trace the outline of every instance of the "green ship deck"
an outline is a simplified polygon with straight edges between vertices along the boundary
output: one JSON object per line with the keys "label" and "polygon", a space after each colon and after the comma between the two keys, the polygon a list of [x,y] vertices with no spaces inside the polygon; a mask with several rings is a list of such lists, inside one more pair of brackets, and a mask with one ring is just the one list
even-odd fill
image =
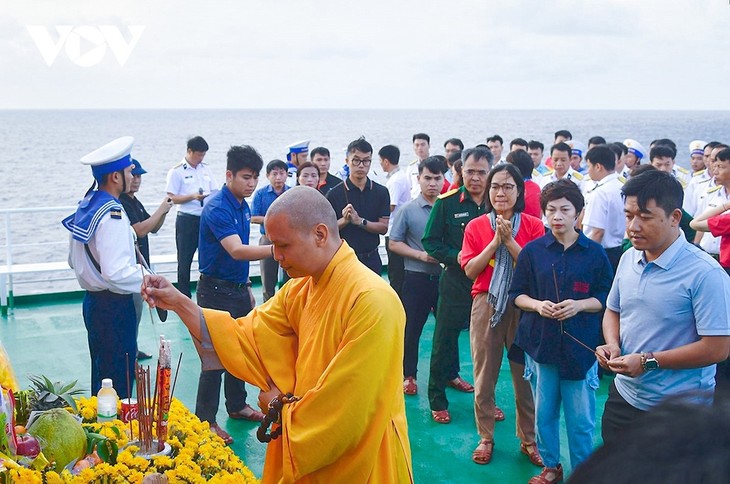
{"label": "green ship deck", "polygon": [[[405,397],[415,481],[419,483],[477,482],[524,483],[540,471],[519,452],[519,441],[515,435],[515,410],[509,370],[504,357],[497,388],[497,404],[506,413],[506,421],[496,423],[495,448],[492,462],[484,467],[471,462],[471,454],[478,441],[474,423],[472,395],[448,389],[452,421],[449,425],[437,424],[431,419],[426,393],[429,359],[434,320],[431,315],[422,337],[419,358],[419,395]],[[90,368],[86,333],[81,315],[80,293],[55,299],[48,296],[18,298],[13,313],[0,319],[0,337],[10,357],[21,386],[28,387],[28,374],[43,374],[54,380],[79,380],[81,387],[89,388]],[[189,409],[194,410],[200,363],[189,334],[175,314],[171,313],[166,323],[151,324],[149,312],[145,311],[140,327],[139,346],[142,351],[153,352],[161,334],[172,341],[174,365],[182,351],[183,358],[175,394]],[[234,438],[233,450],[257,476],[261,476],[266,446],[256,439],[256,424],[228,419],[222,397],[217,420]],[[469,352],[468,333],[464,332],[460,337],[461,376],[472,382],[472,368]],[[598,391],[597,413],[599,423],[607,393],[608,379],[604,378]],[[563,428],[561,440],[562,462],[566,470],[570,469],[566,436]],[[255,405],[258,392],[248,385],[250,404]],[[260,287],[254,287],[258,303],[262,300]],[[596,431],[596,444],[600,445],[600,426]]]}

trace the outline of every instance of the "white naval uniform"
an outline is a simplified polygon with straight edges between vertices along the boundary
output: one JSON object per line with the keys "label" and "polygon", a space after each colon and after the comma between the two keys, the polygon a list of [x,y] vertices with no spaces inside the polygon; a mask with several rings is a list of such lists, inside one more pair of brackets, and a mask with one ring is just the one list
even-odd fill
{"label": "white naval uniform", "polygon": [[[210,195],[219,190],[220,188],[216,181],[208,164],[204,162],[199,163],[195,168],[184,159],[168,171],[167,178],[166,192],[175,195],[187,195],[198,194],[201,188],[204,194]],[[184,213],[200,217],[203,207],[199,200],[194,199],[181,204],[176,205],[178,213]]]}
{"label": "white naval uniform", "polygon": [[[714,186],[706,190],[707,196],[702,200],[704,203],[698,207],[698,214],[704,213],[707,209],[717,207],[729,201],[730,201],[730,195],[723,186]],[[721,237],[715,237],[709,232],[705,232],[700,242],[701,248],[711,255],[719,255]]]}
{"label": "white naval uniform", "polygon": [[621,246],[626,228],[624,212],[624,204],[621,192],[623,184],[616,173],[611,173],[599,181],[591,183],[591,187],[586,192],[586,202],[585,211],[582,222],[585,235],[590,238],[594,228],[604,230],[604,235],[601,244],[604,248],[612,248]]}
{"label": "white naval uniform", "polygon": [[409,183],[411,200],[415,199],[419,196],[421,192],[417,177],[418,177],[418,166],[421,160],[417,159],[410,162],[406,170],[406,177]]}
{"label": "white naval uniform", "polygon": [[688,185],[692,178],[692,174],[686,169],[675,165],[672,170],[672,174],[681,184],[684,190]]}
{"label": "white naval uniform", "polygon": [[[571,181],[576,184],[581,191],[583,191],[583,184],[586,177],[571,167],[569,167],[566,173],[563,178]],[[540,189],[544,188],[548,183],[553,182],[558,180],[554,169],[552,169],[544,175],[540,180]]]}
{"label": "white naval uniform", "polygon": [[683,210],[693,217],[697,216],[697,209],[701,193],[706,193],[707,189],[715,184],[711,182],[712,178],[708,173],[706,169],[693,173],[691,180],[685,189],[685,193],[683,203]]}
{"label": "white naval uniform", "polygon": [[396,169],[387,174],[386,187],[389,193],[390,199],[390,205],[395,207],[389,218],[388,230],[386,235],[389,236],[396,213],[400,208],[411,200],[410,185],[406,172],[397,167]]}

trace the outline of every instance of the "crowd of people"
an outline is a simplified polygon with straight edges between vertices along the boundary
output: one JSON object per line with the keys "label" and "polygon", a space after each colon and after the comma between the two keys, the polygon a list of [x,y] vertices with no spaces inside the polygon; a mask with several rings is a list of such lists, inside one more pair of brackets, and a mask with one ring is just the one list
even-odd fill
{"label": "crowd of people", "polygon": [[[507,151],[499,134],[469,149],[456,137],[444,141],[444,155],[431,155],[431,139],[425,132],[412,135],[415,160],[402,164],[400,148],[389,144],[376,151],[364,137],[348,144],[344,166],[332,175],[330,150],[301,141],[290,145],[285,159],[266,162],[268,184],[256,190],[264,162],[253,146],[234,146],[227,152],[225,182],[221,187],[204,160],[209,144],[200,136],[189,139],[184,159],[168,172],[166,197],[152,216],[135,198],[144,169],[131,156],[132,138],[120,138],[81,159],[92,167],[96,184],[64,224],[73,233],[69,261],[86,293],[84,311],[92,360],[92,393],[104,376],[125,381],[129,356],[137,354],[136,337],[142,297],[153,307],[175,310],[192,333],[203,362],[195,411],[227,444],[234,440],[216,423],[222,374],[229,417],[263,422],[265,415],[248,404],[244,381],[260,389],[261,410],[291,393],[281,411],[281,439],[269,444],[263,479],[328,478],[399,482],[413,480],[403,398],[418,394],[418,348],[423,328],[431,312],[436,317],[426,385],[432,420],[440,424],[451,423],[446,387],[472,394],[478,442],[470,458],[478,465],[492,462],[495,423],[505,419],[494,392],[505,352],[509,361],[521,454],[541,470],[529,483],[546,484],[563,481],[559,436],[561,406],[566,420],[571,467],[580,469],[592,456],[599,375],[614,374],[602,419],[602,440],[610,446],[668,396],[685,395],[696,404],[707,404],[730,384],[730,213],[730,147],[720,142],[692,141],[690,171],[676,164],[677,148],[672,139],[655,139],[646,150],[636,139],[610,143],[596,135],[585,146],[561,129],[547,152],[543,143],[515,138]],[[171,206],[176,205],[177,288],[149,271],[149,249],[138,255],[134,244],[161,227]],[[474,384],[460,376],[459,334],[468,329]],[[257,307],[249,276],[250,261],[260,261],[264,301]],[[191,299],[190,266],[197,249],[200,274],[194,304]],[[369,176],[376,153],[387,182],[382,186]],[[388,283],[382,280],[381,236],[385,237]],[[251,222],[260,225],[259,245],[250,245]]]}

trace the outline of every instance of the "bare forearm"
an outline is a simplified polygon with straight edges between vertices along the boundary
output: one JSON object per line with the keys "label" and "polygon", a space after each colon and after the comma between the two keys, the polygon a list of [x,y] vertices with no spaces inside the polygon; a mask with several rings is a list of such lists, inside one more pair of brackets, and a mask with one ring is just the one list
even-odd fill
{"label": "bare forearm", "polygon": [[594,241],[598,243],[601,243],[603,239],[605,233],[604,229],[592,228],[590,237],[589,238]]}
{"label": "bare forearm", "polygon": [[368,221],[367,225],[361,227],[366,231],[371,233],[375,233],[380,235],[384,235],[387,233],[388,225],[387,221],[384,223],[379,221],[377,222]]}
{"label": "bare forearm", "polygon": [[260,225],[264,223],[264,216],[255,215],[257,216],[251,216],[251,223]]}
{"label": "bare forearm", "polygon": [[196,194],[180,195],[176,195],[168,192],[169,197],[171,198],[174,204],[181,204],[186,203],[195,199],[196,199]]}
{"label": "bare forearm", "polygon": [[515,303],[518,307],[524,311],[533,312],[537,312],[537,307],[540,303],[540,301],[533,298],[525,294],[521,294],[515,299]]}
{"label": "bare forearm", "polygon": [[405,242],[395,241],[391,239],[389,242],[389,249],[393,252],[404,257],[407,257],[411,259],[419,259],[423,252],[413,248],[407,245]]}
{"label": "bare forearm", "polygon": [[617,313],[607,308],[604,315],[602,326],[604,338],[607,344],[613,344],[620,346],[619,318]]}
{"label": "bare forearm", "polygon": [[660,368],[671,369],[682,369],[699,368],[720,362],[726,360],[730,351],[730,336],[703,336],[700,340],[693,343],[669,350],[654,352],[654,356],[660,364]]}
{"label": "bare forearm", "polygon": [[231,252],[229,252],[232,257],[237,260],[260,260],[272,256],[272,252],[271,245],[265,245],[261,246],[255,245],[254,246],[242,244]]}
{"label": "bare forearm", "polygon": [[464,270],[466,274],[470,279],[475,280],[484,270],[496,252],[497,246],[491,241],[482,252],[467,262],[464,267]]}

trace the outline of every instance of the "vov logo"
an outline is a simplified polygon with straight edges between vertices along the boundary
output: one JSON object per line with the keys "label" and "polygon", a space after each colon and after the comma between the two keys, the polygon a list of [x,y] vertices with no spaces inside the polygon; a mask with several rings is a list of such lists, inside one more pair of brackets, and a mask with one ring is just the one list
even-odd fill
{"label": "vov logo", "polygon": [[55,27],[58,37],[54,40],[45,26],[32,25],[34,26],[26,26],[47,65],[52,66],[64,46],[66,54],[70,61],[81,67],[92,67],[103,61],[107,54],[107,47],[111,50],[120,66],[125,64],[146,27],[135,25],[127,27],[131,36],[130,41],[126,40],[118,27],[109,25],[93,26],[76,26],[60,25]]}

